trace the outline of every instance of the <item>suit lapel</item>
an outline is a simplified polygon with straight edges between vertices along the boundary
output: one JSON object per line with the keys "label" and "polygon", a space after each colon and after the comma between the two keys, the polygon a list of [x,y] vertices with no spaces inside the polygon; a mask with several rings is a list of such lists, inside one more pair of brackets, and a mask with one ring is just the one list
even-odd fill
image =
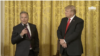
{"label": "suit lapel", "polygon": [[70,30],[69,29],[76,21],[76,15],[72,20],[70,24],[69,25],[68,29],[66,30]]}
{"label": "suit lapel", "polygon": [[19,33],[21,33],[21,32],[24,28],[20,22],[18,29],[19,27]]}
{"label": "suit lapel", "polygon": [[33,35],[32,28],[31,24],[29,23],[31,35],[31,39]]}
{"label": "suit lapel", "polygon": [[66,26],[67,24],[68,19],[67,17],[64,21],[64,34],[66,30]]}

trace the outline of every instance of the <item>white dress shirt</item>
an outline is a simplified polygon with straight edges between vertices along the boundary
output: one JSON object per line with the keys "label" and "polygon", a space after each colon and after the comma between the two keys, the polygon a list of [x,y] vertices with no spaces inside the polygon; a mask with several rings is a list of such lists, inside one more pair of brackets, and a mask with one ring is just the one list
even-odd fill
{"label": "white dress shirt", "polygon": [[29,32],[29,33],[31,37],[31,32],[30,28],[29,23],[25,24],[27,25],[27,28]]}
{"label": "white dress shirt", "polygon": [[70,22],[71,24],[71,22],[75,16],[74,14],[74,16],[69,19],[71,19]]}

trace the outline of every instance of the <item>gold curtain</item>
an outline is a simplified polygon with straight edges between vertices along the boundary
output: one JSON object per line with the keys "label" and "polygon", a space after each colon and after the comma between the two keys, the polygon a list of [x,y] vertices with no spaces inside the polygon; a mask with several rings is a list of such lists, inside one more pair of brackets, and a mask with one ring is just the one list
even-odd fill
{"label": "gold curtain", "polygon": [[[73,5],[76,6],[77,13],[76,14],[77,16],[81,18],[85,21],[84,26],[84,28],[82,34],[82,40],[84,52],[82,55],[83,56],[100,56],[100,37],[99,39],[100,35],[100,32],[99,27],[100,29],[100,24],[99,20],[100,21],[99,17],[100,13],[100,2],[98,1],[5,1],[5,29],[4,46],[4,56],[14,56],[15,52],[15,47],[16,49],[15,45],[12,45],[11,42],[11,38],[13,27],[14,26],[20,23],[20,18],[19,18],[21,10],[22,11],[27,11],[29,14],[29,22],[35,24],[37,27],[39,35],[40,51],[39,55],[42,56],[52,56],[56,54],[57,48],[57,30],[59,25],[62,18],[65,17],[65,6],[69,5]],[[88,7],[92,7],[90,6],[95,6],[96,8],[96,10],[88,10]]]}

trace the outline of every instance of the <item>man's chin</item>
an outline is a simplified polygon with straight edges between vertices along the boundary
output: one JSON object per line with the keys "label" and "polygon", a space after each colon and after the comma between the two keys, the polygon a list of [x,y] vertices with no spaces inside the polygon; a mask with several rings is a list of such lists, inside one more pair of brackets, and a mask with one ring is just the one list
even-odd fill
{"label": "man's chin", "polygon": [[68,17],[67,15],[66,17]]}
{"label": "man's chin", "polygon": [[21,24],[27,24],[29,22],[25,23],[27,22],[23,23]]}

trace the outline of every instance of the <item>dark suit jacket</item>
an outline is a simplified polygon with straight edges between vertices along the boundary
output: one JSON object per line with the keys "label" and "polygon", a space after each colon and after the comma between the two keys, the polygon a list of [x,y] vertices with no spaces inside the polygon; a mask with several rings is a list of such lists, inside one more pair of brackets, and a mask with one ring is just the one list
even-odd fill
{"label": "dark suit jacket", "polygon": [[30,23],[29,24],[31,32],[31,39],[29,39],[25,34],[22,39],[20,35],[20,34],[24,27],[24,26],[21,25],[23,24],[18,24],[18,25],[13,27],[12,37],[11,40],[12,44],[16,44],[16,49],[15,56],[28,56],[29,54],[30,46],[31,44],[32,49],[34,52],[34,56],[38,56],[37,55],[39,52],[39,43],[38,34],[36,26]]}
{"label": "dark suit jacket", "polygon": [[[67,53],[70,55],[81,55],[83,52],[82,44],[81,39],[81,35],[84,23],[84,21],[80,18],[76,16],[75,16],[71,22],[67,30],[66,35],[65,32],[66,26],[68,19],[67,17],[66,17],[62,19],[59,27],[58,28],[57,33],[58,39],[64,39],[64,33],[65,35],[65,40],[67,43],[67,48],[65,48],[66,51],[67,49]],[[64,48],[60,45],[60,53],[62,53],[64,49]]]}

